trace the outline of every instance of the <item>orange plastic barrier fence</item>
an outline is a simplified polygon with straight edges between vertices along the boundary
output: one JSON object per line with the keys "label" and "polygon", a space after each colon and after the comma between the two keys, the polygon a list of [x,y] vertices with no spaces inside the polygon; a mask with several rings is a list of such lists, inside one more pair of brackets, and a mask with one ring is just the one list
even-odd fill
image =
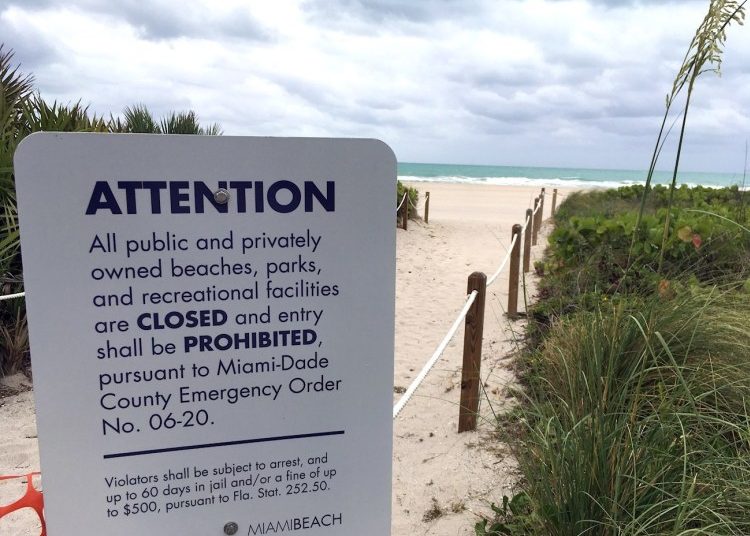
{"label": "orange plastic barrier fence", "polygon": [[0,518],[24,508],[32,508],[37,514],[41,523],[41,532],[40,536],[46,536],[46,526],[43,513],[43,496],[42,492],[36,489],[33,484],[33,477],[42,473],[34,472],[26,475],[6,476],[0,476],[0,481],[14,479],[27,479],[27,488],[25,494],[18,500],[6,506],[0,506]]}

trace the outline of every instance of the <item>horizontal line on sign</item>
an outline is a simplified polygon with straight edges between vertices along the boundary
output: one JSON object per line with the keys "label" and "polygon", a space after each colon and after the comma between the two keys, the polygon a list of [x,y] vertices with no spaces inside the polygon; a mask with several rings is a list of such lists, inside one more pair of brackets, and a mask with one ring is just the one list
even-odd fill
{"label": "horizontal line on sign", "polygon": [[328,436],[341,435],[345,434],[344,430],[338,430],[334,431],[301,434],[259,438],[212,443],[198,444],[164,448],[106,454],[102,457],[105,459],[128,457],[157,454],[180,451],[222,447],[265,442],[271,442]]}

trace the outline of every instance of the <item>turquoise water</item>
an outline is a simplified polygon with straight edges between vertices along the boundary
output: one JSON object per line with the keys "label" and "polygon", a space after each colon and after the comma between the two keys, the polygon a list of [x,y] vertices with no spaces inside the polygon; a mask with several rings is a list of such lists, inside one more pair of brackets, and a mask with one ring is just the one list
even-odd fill
{"label": "turquoise water", "polygon": [[[615,187],[632,184],[641,184],[645,182],[646,171],[566,168],[495,166],[413,163],[398,163],[398,174],[400,180],[491,184],[504,185],[527,185],[573,187]],[[678,184],[699,185],[719,187],[721,186],[742,185],[743,177],[741,172],[736,174],[705,172],[679,172],[678,177]],[[671,182],[672,173],[667,171],[657,171],[653,179],[653,183],[667,184]],[[746,182],[750,185],[750,176]]]}

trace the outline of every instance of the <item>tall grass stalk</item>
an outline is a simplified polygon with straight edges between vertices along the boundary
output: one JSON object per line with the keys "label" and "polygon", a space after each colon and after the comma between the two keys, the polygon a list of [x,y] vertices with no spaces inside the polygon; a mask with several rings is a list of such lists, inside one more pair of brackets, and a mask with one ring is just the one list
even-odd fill
{"label": "tall grass stalk", "polygon": [[[665,130],[666,125],[672,106],[682,91],[687,86],[686,103],[674,121],[682,119],[671,185],[671,196],[675,187],[684,138],[687,117],[692,95],[697,77],[706,72],[720,73],[722,47],[726,40],[726,29],[733,20],[743,25],[745,15],[744,6],[747,0],[740,3],[734,0],[710,0],[708,11],[691,42],[685,55],[681,67],[674,81],[670,92],[666,97],[665,109],[647,173],[644,189],[633,234],[630,257],[636,240],[640,240],[640,225],[642,221],[646,203],[655,170],[666,139],[672,128]],[[671,207],[671,201],[666,214],[662,246],[662,252],[668,236]],[[659,265],[660,272],[663,261],[662,254]]]}
{"label": "tall grass stalk", "polygon": [[739,219],[743,221],[745,220],[746,210],[745,202],[746,186],[747,165],[748,159],[748,142],[746,138],[745,143],[745,153],[743,171],[742,181],[741,186]]}
{"label": "tall grass stalk", "polygon": [[[661,272],[664,259],[664,252],[669,233],[669,228],[673,198],[682,151],[688,114],[695,83],[700,75],[706,72],[720,73],[722,48],[726,40],[726,29],[732,21],[743,24],[745,15],[744,6],[747,0],[739,3],[735,0],[711,0],[707,14],[698,29],[688,49],[685,60],[674,82],[672,93],[674,95],[687,85],[686,103],[683,111],[680,132],[670,188],[670,196],[665,219],[659,263],[657,271]],[[648,195],[646,190],[643,195]]]}

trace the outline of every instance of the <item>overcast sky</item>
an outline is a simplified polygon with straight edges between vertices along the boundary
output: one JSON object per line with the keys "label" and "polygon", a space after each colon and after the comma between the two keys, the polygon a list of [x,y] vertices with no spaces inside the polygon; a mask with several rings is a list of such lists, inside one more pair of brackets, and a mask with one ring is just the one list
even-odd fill
{"label": "overcast sky", "polygon": [[[668,91],[694,31],[703,18],[709,0],[212,0],[0,0],[0,42],[13,49],[24,71],[32,73],[45,100],[82,101],[98,114],[120,113],[127,104],[144,103],[158,116],[171,110],[195,109],[202,123],[219,122],[227,135],[378,137],[391,145],[400,161],[423,162],[644,169],[647,165]],[[750,35],[745,27],[732,26],[729,31],[721,78],[709,74],[699,81],[689,117],[684,169],[742,172],[745,142],[750,132]]]}

